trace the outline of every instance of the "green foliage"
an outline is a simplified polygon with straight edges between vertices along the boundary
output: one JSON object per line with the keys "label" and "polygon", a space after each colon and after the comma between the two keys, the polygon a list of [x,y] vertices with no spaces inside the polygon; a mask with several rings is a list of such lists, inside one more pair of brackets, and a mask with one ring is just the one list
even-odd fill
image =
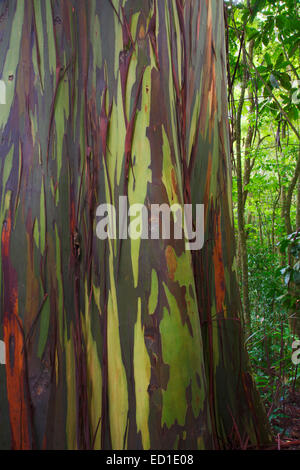
{"label": "green foliage", "polygon": [[280,300],[286,289],[282,281],[281,270],[278,266],[278,255],[261,247],[254,243],[248,251],[249,281],[249,289],[252,308],[252,333],[246,340],[255,379],[267,407],[271,406],[275,399],[276,405],[274,409],[275,414],[287,390],[300,382],[300,370],[296,370],[291,360],[293,336],[290,329],[286,307],[282,305]]}
{"label": "green foliage", "polygon": [[289,263],[284,267],[279,269],[281,275],[282,275],[285,287],[286,287],[284,294],[277,299],[288,309],[292,309],[297,310],[300,298],[300,235],[299,230],[289,235],[278,243],[279,248],[281,253],[285,255],[288,251],[289,257]]}
{"label": "green foliage", "polygon": [[[296,298],[294,291],[288,288],[294,278],[298,284],[299,274],[300,236],[297,232],[285,237],[278,245],[282,254],[286,254],[289,248],[295,263],[284,267],[278,266],[278,254],[253,242],[248,249],[249,283],[249,290],[252,309],[252,334],[247,338],[246,342],[256,383],[267,409],[270,413],[269,417],[271,421],[281,417],[281,405],[290,390],[295,389],[300,386],[300,370],[291,362],[292,344],[294,339],[289,322],[289,313],[291,306],[295,306]],[[282,428],[274,426],[275,432],[281,432]]]}
{"label": "green foliage", "polygon": [[249,290],[254,319],[264,318],[271,318],[274,312],[276,300],[283,292],[283,287],[281,281],[280,274],[277,268],[277,255],[272,252],[265,249],[254,243],[250,248],[248,252],[249,282]]}
{"label": "green foliage", "polygon": [[299,58],[300,34],[299,7],[294,0],[276,1],[256,1],[250,2],[240,2],[236,5],[228,1],[229,29],[229,61],[232,78],[236,68],[236,80],[240,79],[243,73],[244,65],[238,54],[242,38],[246,47],[250,42],[254,42],[254,57],[253,64],[256,68],[255,72],[253,68],[249,69],[249,87],[253,89],[259,98],[257,104],[259,114],[271,115],[279,123],[283,117],[274,97],[278,100],[291,121],[297,121],[299,115],[300,103],[293,98],[295,89],[300,85],[294,82],[299,79]]}
{"label": "green foliage", "polygon": [[[238,210],[238,181],[236,172],[237,152],[237,108],[242,105],[241,133],[242,187],[244,202],[243,218],[246,235],[248,270],[249,297],[251,310],[251,332],[246,340],[255,379],[270,415],[270,419],[280,417],[280,406],[286,393],[300,384],[300,371],[291,361],[294,326],[291,321],[291,317],[299,306],[300,266],[300,236],[296,222],[297,203],[296,184],[292,190],[292,197],[289,212],[293,233],[289,236],[285,217],[286,199],[296,172],[299,157],[300,63],[299,59],[300,37],[299,4],[293,0],[248,0],[248,1],[227,1],[228,41],[229,55],[228,59],[229,81],[230,123],[232,131],[233,187],[234,216],[237,222]],[[241,251],[238,255],[239,274],[242,283]],[[243,84],[246,88],[245,97],[241,103]],[[236,221],[236,236],[240,236]]]}
{"label": "green foliage", "polygon": [[256,383],[265,403],[267,410],[272,406],[273,412],[270,416],[271,419],[276,413],[288,390],[297,388],[300,384],[300,369],[295,366],[291,360],[291,355],[293,338],[285,314],[279,310],[270,315],[254,317],[252,325],[253,332],[247,343],[249,354]]}

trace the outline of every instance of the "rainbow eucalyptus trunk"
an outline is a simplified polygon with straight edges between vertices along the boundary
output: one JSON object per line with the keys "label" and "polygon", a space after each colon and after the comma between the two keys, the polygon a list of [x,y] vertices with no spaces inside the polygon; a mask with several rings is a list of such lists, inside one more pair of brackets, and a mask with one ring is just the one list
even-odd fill
{"label": "rainbow eucalyptus trunk", "polygon": [[[1,280],[1,336],[6,348],[6,365],[0,365],[0,448],[85,449],[211,449],[262,444],[270,440],[266,418],[252,381],[244,348],[234,253],[226,95],[223,6],[220,0],[95,1],[8,0],[1,3],[1,77],[5,85],[5,104],[0,104],[1,158],[0,166]],[[101,202],[117,205],[121,195],[128,195],[129,204],[205,204],[205,241],[202,251],[186,251],[184,240],[99,240],[96,235],[96,209]]]}

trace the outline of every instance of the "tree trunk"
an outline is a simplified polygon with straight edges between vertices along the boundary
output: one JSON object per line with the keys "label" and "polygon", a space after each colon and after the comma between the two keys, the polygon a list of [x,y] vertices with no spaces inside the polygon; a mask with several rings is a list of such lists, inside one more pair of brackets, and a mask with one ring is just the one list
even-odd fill
{"label": "tree trunk", "polygon": [[296,215],[296,232],[300,227],[300,177],[298,177],[297,190],[297,198]]}
{"label": "tree trunk", "polygon": [[[237,184],[237,212],[238,226],[239,248],[242,271],[242,297],[244,321],[247,333],[250,335],[251,331],[251,318],[248,279],[248,265],[247,250],[246,237],[244,213],[245,208],[244,189],[242,165],[242,133],[241,129],[242,123],[242,116],[248,79],[248,75],[246,55],[245,51],[243,51],[243,57],[244,69],[241,87],[241,90],[238,107],[235,125],[236,127],[236,162]],[[249,150],[247,147],[247,153]]]}
{"label": "tree trunk", "polygon": [[[0,447],[18,449],[38,448],[49,449],[210,449],[262,444],[271,440],[266,416],[254,386],[244,348],[235,268],[226,91],[223,10],[223,3],[217,0],[127,1],[106,0],[72,1],[11,0],[0,4],[3,15],[0,65],[6,86],[6,104],[1,106],[0,122],[1,140],[1,308],[2,332],[6,348],[6,366],[0,366]],[[118,206],[119,196],[128,194],[129,204],[176,203],[205,204],[205,241],[203,249],[190,255],[183,240],[99,240],[96,236],[96,207],[104,201]]]}
{"label": "tree trunk", "polygon": [[294,174],[292,179],[289,184],[284,202],[283,210],[284,216],[285,224],[287,235],[291,234],[293,230],[293,228],[291,220],[291,208],[293,193],[298,181],[300,173],[300,150],[299,148],[298,154],[298,158]]}

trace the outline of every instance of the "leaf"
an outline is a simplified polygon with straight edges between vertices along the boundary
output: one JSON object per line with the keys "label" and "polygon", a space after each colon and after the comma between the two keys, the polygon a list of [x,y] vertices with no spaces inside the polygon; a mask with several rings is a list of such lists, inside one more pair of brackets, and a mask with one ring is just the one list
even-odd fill
{"label": "leaf", "polygon": [[264,56],[264,58],[268,66],[272,66],[272,63],[271,58],[269,53],[267,52]]}

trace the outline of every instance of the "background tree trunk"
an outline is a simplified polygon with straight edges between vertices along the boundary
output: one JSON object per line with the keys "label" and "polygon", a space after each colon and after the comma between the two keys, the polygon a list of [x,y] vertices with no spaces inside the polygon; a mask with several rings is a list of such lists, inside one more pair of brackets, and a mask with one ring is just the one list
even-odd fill
{"label": "background tree trunk", "polygon": [[[237,191],[238,195],[237,200],[238,237],[241,265],[242,271],[241,275],[242,281],[242,300],[244,321],[248,335],[251,333],[251,317],[249,293],[248,259],[247,250],[247,240],[245,226],[245,197],[243,176],[242,149],[242,116],[248,82],[248,74],[246,54],[245,50],[243,50],[243,57],[244,69],[239,100],[235,124],[236,146],[236,163],[237,185]],[[247,156],[248,148],[246,148],[245,159]],[[253,52],[253,42],[252,44],[252,54]]]}
{"label": "background tree trunk", "polygon": [[297,190],[297,198],[296,215],[296,230],[298,230],[300,226],[300,177],[298,177]]}
{"label": "background tree trunk", "polygon": [[[2,245],[1,252],[1,330],[6,346],[6,366],[0,366],[0,448],[139,449],[181,449],[237,447],[269,442],[270,436],[266,417],[253,383],[244,346],[235,269],[227,112],[223,12],[223,1],[125,1],[107,0],[71,1],[11,0],[1,3],[3,17],[0,68],[7,90],[6,105],[0,105],[1,161],[0,173]],[[205,203],[205,244],[202,250],[191,255],[180,240],[98,240],[95,233],[97,205],[104,202],[118,204],[118,196],[128,194],[129,203]]]}

